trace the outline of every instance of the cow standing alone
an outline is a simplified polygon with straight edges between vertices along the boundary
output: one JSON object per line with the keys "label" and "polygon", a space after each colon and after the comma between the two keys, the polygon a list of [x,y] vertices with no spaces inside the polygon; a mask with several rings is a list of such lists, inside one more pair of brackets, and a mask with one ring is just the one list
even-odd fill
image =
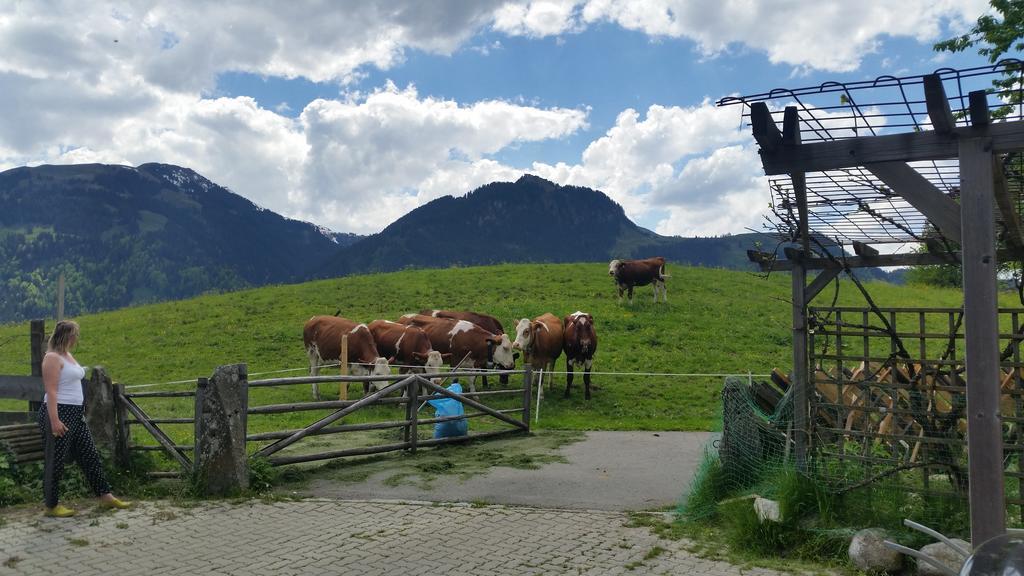
{"label": "cow standing alone", "polygon": [[563,327],[562,320],[550,313],[546,313],[532,320],[525,318],[519,320],[516,326],[516,338],[512,346],[523,351],[526,359],[534,368],[547,371],[549,375],[549,383],[555,361],[561,355],[563,343]]}
{"label": "cow standing alone", "polygon": [[629,303],[633,303],[633,290],[635,286],[645,286],[653,283],[654,295],[654,302],[658,301],[659,290],[663,297],[663,301],[667,303],[667,293],[665,285],[665,260],[662,256],[640,260],[612,260],[609,265],[609,275],[613,276],[617,285],[619,302],[621,303],[624,291],[628,291]]}
{"label": "cow standing alone", "polygon": [[[314,316],[304,325],[303,340],[310,364],[310,373],[314,376],[318,375],[320,365],[332,360],[339,361],[342,336],[347,335],[347,346],[350,374],[357,376],[390,376],[389,360],[379,354],[373,336],[366,324],[359,323],[342,317],[330,316]],[[314,382],[313,387],[314,398],[320,399],[318,384]],[[387,384],[375,381],[373,386],[377,389],[383,388]]]}
{"label": "cow standing alone", "polygon": [[566,356],[567,372],[567,381],[565,397],[569,398],[573,376],[574,366],[582,367],[584,371],[585,399],[589,400],[591,396],[591,380],[590,380],[593,357],[597,349],[597,339],[592,316],[587,313],[578,311],[565,317],[564,321],[563,344]]}

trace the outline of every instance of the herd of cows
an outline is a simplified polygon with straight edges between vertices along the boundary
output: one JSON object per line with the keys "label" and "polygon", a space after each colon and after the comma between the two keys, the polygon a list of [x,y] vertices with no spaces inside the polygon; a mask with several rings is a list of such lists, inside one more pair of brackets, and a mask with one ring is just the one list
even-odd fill
{"label": "herd of cows", "polygon": [[[388,376],[396,364],[401,372],[439,372],[444,364],[466,368],[513,370],[521,351],[525,361],[535,368],[550,373],[561,354],[565,352],[567,373],[565,396],[569,398],[575,368],[583,368],[586,400],[591,398],[590,373],[598,343],[592,315],[578,311],[561,318],[549,313],[531,319],[523,318],[516,322],[514,340],[507,335],[501,323],[492,316],[472,311],[422,310],[417,314],[406,314],[396,321],[378,320],[365,324],[339,316],[315,316],[305,323],[303,340],[312,375],[317,375],[321,365],[340,360],[343,336],[347,336],[347,356],[350,374],[361,376]],[[620,300],[626,291],[632,303],[633,287],[653,284],[655,303],[660,292],[665,300],[665,260],[659,257],[642,260],[613,260],[609,265],[609,274],[615,279]],[[470,380],[470,391],[475,393],[475,378]],[[483,386],[487,385],[486,373],[481,375]],[[319,390],[314,383],[314,394],[319,400]],[[387,384],[382,382],[373,384],[379,389]],[[501,376],[502,383],[507,382],[507,376]]]}

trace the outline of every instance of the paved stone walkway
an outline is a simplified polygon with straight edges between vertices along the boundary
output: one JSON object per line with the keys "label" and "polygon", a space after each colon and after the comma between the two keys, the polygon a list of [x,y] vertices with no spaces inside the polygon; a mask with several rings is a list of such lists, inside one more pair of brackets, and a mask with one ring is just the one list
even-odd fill
{"label": "paved stone walkway", "polygon": [[0,526],[0,574],[115,574],[124,575],[211,574],[280,575],[299,574],[376,575],[564,574],[581,575],[628,574],[770,575],[776,572],[757,569],[742,571],[725,563],[700,559],[684,551],[684,543],[661,539],[646,528],[625,527],[630,517],[620,512],[571,511],[498,506],[438,505],[381,501],[307,500],[282,502],[206,503],[188,509],[161,503],[143,503],[134,510],[86,514],[67,520],[43,518],[33,511],[19,510],[7,515]]}

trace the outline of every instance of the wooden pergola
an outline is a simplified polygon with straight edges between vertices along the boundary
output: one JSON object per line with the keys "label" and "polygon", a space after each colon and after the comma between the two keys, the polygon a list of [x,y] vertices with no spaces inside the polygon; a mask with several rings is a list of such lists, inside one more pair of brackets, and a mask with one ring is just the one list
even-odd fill
{"label": "wooden pergola", "polygon": [[[1000,262],[1024,260],[1024,228],[1020,219],[1024,138],[1024,115],[1019,104],[1021,94],[991,90],[992,75],[1021,74],[1021,62],[1005,61],[993,66],[961,70],[943,69],[929,75],[898,78],[889,76],[866,82],[838,83],[722,99],[718,105],[743,104],[773,193],[773,223],[784,241],[791,243],[786,260],[756,251],[750,256],[765,270],[789,270],[792,278],[793,382],[795,396],[794,457],[801,470],[807,465],[809,376],[807,304],[842,271],[856,268],[961,263],[963,276],[966,365],[971,385],[967,386],[969,493],[972,542],[976,545],[1006,531],[1001,422],[999,417],[1000,377],[997,277]],[[927,244],[929,251],[893,254],[893,247]],[[836,241],[842,256],[829,252],[821,238]],[[845,254],[842,245],[852,246],[855,256]],[[808,273],[818,273],[808,284]]]}

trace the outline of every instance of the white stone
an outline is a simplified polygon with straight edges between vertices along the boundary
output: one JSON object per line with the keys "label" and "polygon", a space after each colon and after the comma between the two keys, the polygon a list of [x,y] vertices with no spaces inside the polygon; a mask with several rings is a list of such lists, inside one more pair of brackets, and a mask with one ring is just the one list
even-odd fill
{"label": "white stone", "polygon": [[[923,546],[919,551],[938,560],[955,572],[959,572],[966,558],[945,543],[941,542],[936,542]],[[918,560],[918,565],[917,574],[920,576],[945,576],[938,568],[926,562]],[[951,539],[951,540],[970,552],[970,544],[961,539]]]}
{"label": "white stone", "polygon": [[766,521],[779,522],[781,518],[781,512],[779,502],[757,496],[754,501],[754,508],[757,514],[758,518],[762,523]]}
{"label": "white stone", "polygon": [[903,561],[902,554],[885,546],[884,541],[887,536],[884,530],[877,528],[869,528],[858,531],[852,538],[848,551],[849,559],[857,568],[866,572],[877,573],[877,572],[896,573],[901,569]]}

